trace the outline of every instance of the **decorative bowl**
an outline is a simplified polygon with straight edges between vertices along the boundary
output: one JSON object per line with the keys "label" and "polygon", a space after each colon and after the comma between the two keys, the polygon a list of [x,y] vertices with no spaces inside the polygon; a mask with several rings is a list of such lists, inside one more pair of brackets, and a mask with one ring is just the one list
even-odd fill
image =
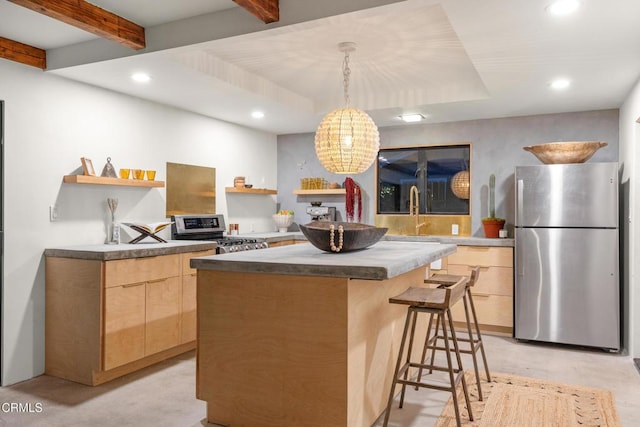
{"label": "decorative bowl", "polygon": [[293,215],[273,214],[272,217],[278,228],[278,231],[282,233],[287,232],[289,226],[293,223],[293,219],[294,217]]}
{"label": "decorative bowl", "polygon": [[[314,221],[304,225],[299,225],[300,229],[310,242],[317,248],[328,252],[339,253],[360,250],[372,245],[379,241],[388,229],[360,223],[354,223],[330,221]],[[331,246],[331,229],[332,224],[334,227],[334,248],[339,248],[339,226],[343,227],[342,246],[339,251],[333,250]]]}
{"label": "decorative bowl", "polygon": [[523,147],[524,150],[533,153],[542,163],[547,164],[582,163],[590,159],[597,150],[609,144],[607,142],[595,141],[576,141],[574,142],[552,142]]}

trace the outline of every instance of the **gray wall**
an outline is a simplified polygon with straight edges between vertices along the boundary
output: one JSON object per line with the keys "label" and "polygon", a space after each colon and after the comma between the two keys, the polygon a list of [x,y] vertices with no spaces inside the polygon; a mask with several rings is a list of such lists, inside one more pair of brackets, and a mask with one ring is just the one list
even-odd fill
{"label": "gray wall", "polygon": [[[514,217],[514,192],[513,177],[514,167],[518,165],[536,165],[540,163],[533,155],[523,150],[524,146],[553,141],[577,141],[590,140],[607,141],[609,145],[599,150],[590,161],[595,162],[618,161],[619,117],[618,110],[595,111],[481,120],[435,124],[414,124],[380,129],[381,148],[420,145],[432,145],[461,142],[470,142],[472,146],[472,166],[471,207],[473,236],[483,236],[481,218],[488,215],[487,197],[489,176],[493,173],[496,177],[496,215],[506,217],[511,236]],[[314,133],[278,136],[278,201],[281,208],[295,211],[295,222],[304,224],[311,218],[304,212],[310,201],[321,199],[325,205],[337,206],[340,215],[344,218],[344,196],[297,196],[291,193],[300,187],[300,177],[323,177],[330,181],[343,182],[346,176],[331,174],[324,169],[317,160],[314,149]],[[373,223],[375,214],[375,171],[373,166],[362,174],[352,177],[362,188],[365,196],[362,222]]]}

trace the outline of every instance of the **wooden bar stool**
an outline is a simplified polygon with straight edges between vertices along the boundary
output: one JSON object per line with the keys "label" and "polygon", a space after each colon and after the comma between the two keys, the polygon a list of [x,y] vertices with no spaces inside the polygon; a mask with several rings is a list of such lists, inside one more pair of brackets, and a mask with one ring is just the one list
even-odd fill
{"label": "wooden bar stool", "polygon": [[[461,419],[456,388],[461,380],[467,409],[470,421],[473,421],[473,417],[458,344],[450,311],[451,307],[465,295],[467,278],[461,278],[458,282],[446,288],[423,288],[411,287],[401,294],[389,299],[389,303],[408,305],[403,334],[388,401],[383,426],[387,427],[396,384],[402,384],[399,408],[402,408],[405,394],[405,387],[409,385],[451,392],[456,416],[457,425],[461,426]],[[426,313],[437,315],[442,321],[444,345],[441,349],[446,352],[447,366],[438,366],[433,363],[425,364],[423,358],[420,363],[411,362],[411,356],[418,313]],[[449,387],[437,384],[409,380],[409,368],[425,369],[448,372],[449,380]],[[428,331],[425,344],[428,349],[433,347],[429,344],[436,338],[430,336]],[[404,350],[408,334],[409,338],[408,349],[404,364],[402,364],[404,354]],[[453,366],[451,353],[455,354],[457,367]],[[430,324],[427,331],[431,330]]]}
{"label": "wooden bar stool", "polygon": [[[474,305],[471,289],[477,281],[480,273],[480,267],[476,266],[471,269],[471,273],[469,277],[453,275],[436,274],[424,280],[425,283],[434,284],[438,285],[438,288],[446,288],[455,285],[462,278],[466,279],[465,295],[463,298],[468,338],[457,337],[458,342],[462,342],[469,343],[469,348],[460,349],[460,353],[471,354],[473,362],[478,391],[479,400],[482,401],[483,397],[476,353],[480,350],[485,370],[487,381],[490,383],[491,379],[481,334]],[[440,319],[436,319],[436,330],[434,342],[434,348],[438,339],[444,339],[444,331],[442,335],[438,334]],[[422,360],[424,361],[427,349],[426,344],[423,350]],[[433,363],[435,354],[432,348],[431,363]],[[475,332],[475,336],[470,323],[473,322]],[[418,381],[420,381],[421,373],[419,370]],[[469,307],[471,312],[471,318],[470,316]]]}

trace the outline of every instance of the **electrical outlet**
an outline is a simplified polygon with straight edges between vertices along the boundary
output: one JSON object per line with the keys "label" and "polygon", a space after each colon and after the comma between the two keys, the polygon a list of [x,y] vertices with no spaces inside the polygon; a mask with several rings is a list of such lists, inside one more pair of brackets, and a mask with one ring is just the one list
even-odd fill
{"label": "electrical outlet", "polygon": [[51,205],[53,206],[49,206],[49,218],[51,222],[59,220],[58,219],[58,209],[57,205]]}
{"label": "electrical outlet", "polygon": [[457,224],[452,224],[451,231],[452,235],[458,235],[459,233],[459,225]]}

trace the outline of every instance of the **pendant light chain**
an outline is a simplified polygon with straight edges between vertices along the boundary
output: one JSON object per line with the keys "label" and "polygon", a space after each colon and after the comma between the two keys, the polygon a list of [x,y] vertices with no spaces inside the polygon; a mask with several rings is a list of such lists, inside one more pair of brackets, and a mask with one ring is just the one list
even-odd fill
{"label": "pendant light chain", "polygon": [[349,88],[349,83],[351,71],[349,67],[349,51],[345,51],[345,57],[343,63],[343,81],[344,93],[345,103],[347,107],[350,105]]}

